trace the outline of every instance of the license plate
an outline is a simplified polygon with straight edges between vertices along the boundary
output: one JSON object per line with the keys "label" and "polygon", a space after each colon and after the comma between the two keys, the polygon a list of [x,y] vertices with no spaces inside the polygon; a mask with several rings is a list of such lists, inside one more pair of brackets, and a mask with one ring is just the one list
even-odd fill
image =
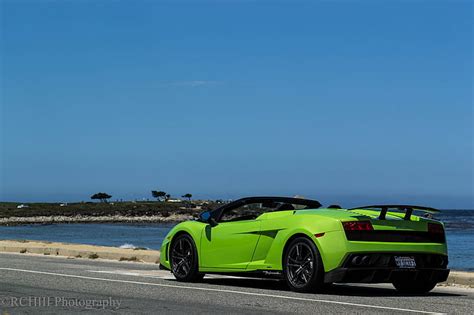
{"label": "license plate", "polygon": [[416,262],[414,258],[415,257],[401,256],[395,256],[395,262],[398,268],[407,268],[409,269],[416,268]]}

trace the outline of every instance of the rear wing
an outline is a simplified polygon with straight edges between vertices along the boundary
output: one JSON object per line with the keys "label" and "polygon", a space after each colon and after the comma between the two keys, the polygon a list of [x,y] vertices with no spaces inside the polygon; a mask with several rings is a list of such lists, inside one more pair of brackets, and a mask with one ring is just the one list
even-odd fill
{"label": "rear wing", "polygon": [[440,210],[433,208],[420,206],[406,205],[372,205],[368,206],[362,206],[350,209],[348,210],[364,209],[371,210],[376,209],[380,209],[380,213],[379,218],[381,220],[385,220],[387,212],[391,209],[397,209],[395,210],[405,211],[404,221],[405,220],[410,220],[412,214],[414,210],[427,212],[430,213],[436,213],[440,212]]}

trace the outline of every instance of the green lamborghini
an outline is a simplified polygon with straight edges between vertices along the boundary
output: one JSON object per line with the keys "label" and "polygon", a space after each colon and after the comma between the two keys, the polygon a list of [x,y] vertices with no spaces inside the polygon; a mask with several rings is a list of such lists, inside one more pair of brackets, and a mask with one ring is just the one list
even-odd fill
{"label": "green lamborghini", "polygon": [[[285,280],[291,290],[300,292],[319,291],[334,283],[392,283],[397,290],[404,293],[420,294],[430,292],[437,283],[445,281],[449,275],[447,249],[443,224],[431,218],[431,214],[439,211],[433,208],[405,205],[382,205],[364,206],[351,209],[343,209],[336,205],[322,208],[318,201],[297,198],[275,197],[251,197],[237,200],[214,210],[201,213],[198,220],[179,223],[171,230],[162,243],[160,268],[170,270],[178,281],[198,281],[209,273],[264,277],[276,277]],[[416,217],[414,212],[423,214]]]}

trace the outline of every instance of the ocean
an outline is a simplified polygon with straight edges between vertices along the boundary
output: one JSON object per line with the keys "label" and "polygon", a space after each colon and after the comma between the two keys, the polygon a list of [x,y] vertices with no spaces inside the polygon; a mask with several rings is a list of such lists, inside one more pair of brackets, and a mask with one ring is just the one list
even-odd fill
{"label": "ocean", "polygon": [[[0,239],[14,239],[39,240],[97,245],[123,247],[143,247],[151,249],[159,249],[163,239],[174,224],[51,224],[47,225],[27,225],[6,227],[0,225]],[[449,268],[456,270],[474,271],[474,210],[445,210],[435,217],[445,223],[449,254]]]}

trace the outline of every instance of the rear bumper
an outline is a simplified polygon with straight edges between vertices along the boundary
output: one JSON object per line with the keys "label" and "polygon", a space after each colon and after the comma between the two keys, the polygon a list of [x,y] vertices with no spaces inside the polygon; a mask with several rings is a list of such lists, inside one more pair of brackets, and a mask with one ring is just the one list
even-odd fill
{"label": "rear bumper", "polygon": [[[371,253],[352,253],[347,255],[342,266],[331,271],[325,274],[324,278],[324,282],[328,283],[332,282],[375,283],[390,283],[395,280],[404,279],[408,281],[419,280],[427,281],[436,283],[446,281],[449,275],[448,262],[448,257],[445,255],[426,253],[401,253],[393,252],[389,253],[385,252]],[[415,268],[411,269],[405,268],[399,268],[395,260],[395,256],[410,256],[415,262]]]}
{"label": "rear bumper", "polygon": [[[445,255],[426,253],[375,252],[370,253],[352,253],[347,255],[342,266],[331,271],[325,274],[325,282],[370,283],[392,283],[395,279],[418,280],[431,281],[436,283],[445,281],[449,274],[449,269],[447,269],[448,261],[448,257]],[[396,256],[409,256],[414,260],[415,264],[414,269],[406,268],[399,268],[396,262]]]}
{"label": "rear bumper", "polygon": [[420,280],[439,283],[447,280],[450,270],[448,269],[402,269],[380,268],[338,268],[325,274],[324,281],[326,283],[338,282],[349,283],[392,283],[395,279]]}

